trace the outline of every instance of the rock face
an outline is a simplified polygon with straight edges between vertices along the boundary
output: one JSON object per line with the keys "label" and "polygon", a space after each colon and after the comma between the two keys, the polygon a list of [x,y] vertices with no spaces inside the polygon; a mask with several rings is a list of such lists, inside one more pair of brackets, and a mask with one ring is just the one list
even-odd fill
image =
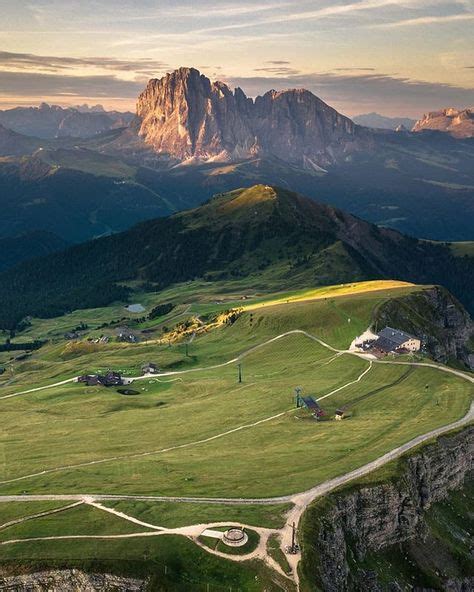
{"label": "rock face", "polygon": [[139,134],[157,153],[164,153],[179,161],[194,159],[202,161],[216,160],[227,161],[239,160],[258,155],[274,157],[310,168],[317,168],[334,162],[357,148],[364,134],[353,122],[330,107],[310,92],[302,89],[277,92],[273,90],[253,100],[249,98],[238,87],[234,92],[223,82],[212,82],[194,68],[181,68],[160,79],[152,79],[138,99],[137,115],[140,120]]}
{"label": "rock face", "polygon": [[459,110],[451,108],[447,108],[440,111],[425,114],[414,126],[412,131],[417,132],[428,130],[447,132],[453,136],[459,138],[470,138],[474,137],[474,110],[470,108]]}
{"label": "rock face", "polygon": [[[408,458],[404,471],[396,481],[370,487],[361,487],[347,493],[334,494],[328,509],[310,508],[305,519],[306,540],[303,549],[303,564],[306,577],[317,582],[324,592],[342,592],[356,590],[406,590],[394,581],[387,587],[382,587],[377,580],[375,572],[360,570],[355,566],[370,552],[377,552],[417,539],[422,540],[427,532],[423,514],[434,503],[445,499],[451,490],[460,488],[471,471],[474,442],[474,428],[469,428],[453,436],[440,438],[437,443],[424,448]],[[474,579],[464,581],[468,587],[462,587],[463,579],[445,579],[443,590],[473,590]],[[318,523],[316,528],[307,530],[308,522]],[[310,554],[312,561],[308,561]]]}
{"label": "rock face", "polygon": [[106,574],[87,574],[81,571],[73,569],[73,570],[44,571],[18,576],[0,577],[0,590],[7,592],[118,592],[141,592],[145,590],[145,581]]}
{"label": "rock face", "polygon": [[469,314],[462,305],[448,291],[441,287],[437,286],[405,296],[388,301],[379,309],[376,320],[377,328],[385,326],[393,326],[401,329],[421,339],[431,357],[437,361],[444,363],[454,359],[462,360],[469,368],[469,358],[470,354],[469,343],[474,331],[474,324]]}

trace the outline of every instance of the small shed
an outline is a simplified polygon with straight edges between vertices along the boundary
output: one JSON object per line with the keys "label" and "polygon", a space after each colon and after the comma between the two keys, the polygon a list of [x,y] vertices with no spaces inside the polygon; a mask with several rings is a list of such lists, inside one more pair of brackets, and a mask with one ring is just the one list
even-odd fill
{"label": "small shed", "polygon": [[317,419],[318,419],[326,414],[324,412],[317,401],[313,397],[309,396],[310,397],[301,397],[300,399],[303,406],[309,410],[313,415]]}
{"label": "small shed", "polygon": [[341,421],[340,420],[344,419],[345,415],[345,413],[343,409],[337,409],[335,412],[335,420]]}
{"label": "small shed", "polygon": [[81,383],[85,384],[88,386],[96,386],[100,384],[101,384],[100,378],[99,375],[83,375],[78,377],[78,382]]}
{"label": "small shed", "polygon": [[155,363],[150,362],[145,364],[142,367],[142,373],[145,374],[156,374],[160,371],[158,367]]}

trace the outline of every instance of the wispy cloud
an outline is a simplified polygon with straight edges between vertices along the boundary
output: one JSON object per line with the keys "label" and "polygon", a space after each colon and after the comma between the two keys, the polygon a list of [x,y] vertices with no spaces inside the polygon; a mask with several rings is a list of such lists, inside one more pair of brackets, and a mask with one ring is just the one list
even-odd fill
{"label": "wispy cloud", "polygon": [[460,14],[443,15],[433,16],[427,16],[401,20],[385,23],[374,24],[373,27],[380,28],[392,28],[401,27],[418,26],[438,24],[442,24],[465,21],[470,21],[474,20],[474,13],[462,13]]}
{"label": "wispy cloud", "polygon": [[339,72],[367,72],[374,71],[377,69],[370,67],[341,67],[337,68],[334,68],[334,71]]}
{"label": "wispy cloud", "polygon": [[465,107],[474,104],[474,89],[460,86],[392,76],[386,74],[369,72],[365,73],[359,72],[348,74],[338,71],[318,73],[300,74],[294,76],[274,77],[236,77],[227,79],[228,84],[239,86],[251,96],[255,96],[271,88],[278,90],[289,88],[306,88],[341,111],[350,114],[373,111],[382,112],[391,115],[402,115],[418,117],[424,112],[438,109],[447,106]]}
{"label": "wispy cloud", "polygon": [[21,72],[12,72],[0,71],[0,86],[3,97],[29,97],[40,102],[44,96],[55,97],[84,97],[127,98],[134,100],[144,87],[146,81],[132,81],[122,80],[114,75],[90,76],[64,75],[57,75],[45,73]]}
{"label": "wispy cloud", "polygon": [[96,68],[115,71],[128,72],[133,72],[140,74],[154,75],[158,72],[161,72],[170,66],[162,61],[147,58],[131,60],[119,59],[107,57],[87,57],[81,58],[61,56],[48,56],[25,53],[17,53],[0,51],[0,67],[21,70],[43,70],[55,72],[77,68]]}
{"label": "wispy cloud", "polygon": [[283,66],[270,66],[272,67],[267,66],[267,67],[254,68],[254,72],[264,72],[281,76],[289,76],[299,74],[300,70],[291,67]]}
{"label": "wispy cloud", "polygon": [[[350,75],[340,71],[290,75],[260,75],[245,77],[222,77],[229,85],[241,87],[250,97],[262,94],[272,88],[279,90],[286,88],[306,88],[342,112],[349,114],[372,111],[376,111],[391,115],[403,115],[417,117],[423,112],[435,110],[447,106],[464,107],[474,104],[474,90],[460,86],[415,80],[404,77],[395,77],[381,73],[353,71]],[[4,101],[8,102],[8,97],[14,97],[19,101],[28,99],[32,102],[40,102],[45,97],[63,102],[69,98],[71,102],[78,101],[77,97],[93,97],[105,102],[116,100],[129,101],[128,106],[132,108],[136,98],[145,86],[146,78],[133,80],[122,80],[115,75],[87,76],[25,72],[12,72],[0,71],[0,84]]]}

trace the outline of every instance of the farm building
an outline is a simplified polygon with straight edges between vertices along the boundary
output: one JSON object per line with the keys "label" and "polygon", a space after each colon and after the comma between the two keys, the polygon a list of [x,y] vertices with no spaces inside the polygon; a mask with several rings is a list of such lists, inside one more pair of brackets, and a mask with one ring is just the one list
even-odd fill
{"label": "farm building", "polygon": [[88,386],[96,386],[100,384],[101,384],[99,375],[83,375],[78,377],[78,382],[81,383],[85,384]]}
{"label": "farm building", "polygon": [[108,371],[105,375],[100,377],[101,381],[101,385],[102,384],[107,387],[114,386],[118,386],[123,385],[123,380],[120,374],[117,372],[112,371]]}
{"label": "farm building", "polygon": [[112,371],[108,371],[105,375],[83,375],[78,377],[78,382],[86,384],[88,386],[95,386],[102,385],[106,387],[116,386],[120,386],[124,384],[123,380],[120,374],[116,372]]}
{"label": "farm building", "polygon": [[117,341],[122,342],[133,343],[137,343],[139,340],[138,336],[132,331],[127,327],[118,327],[116,330],[117,337]]}
{"label": "farm building", "polygon": [[75,340],[79,338],[81,336],[75,331],[71,331],[73,332],[68,332],[64,334],[64,339],[67,340]]}
{"label": "farm building", "polygon": [[155,374],[159,372],[159,368],[158,367],[155,363],[150,362],[148,363],[143,365],[142,368],[142,373],[145,374]]}
{"label": "farm building", "polygon": [[387,327],[378,333],[378,339],[373,343],[372,348],[384,353],[391,353],[395,352],[399,353],[403,351],[412,352],[418,352],[421,348],[421,340],[402,331],[388,327]]}
{"label": "farm building", "polygon": [[318,419],[323,416],[324,416],[324,412],[317,401],[312,397],[300,397],[301,405],[310,411],[315,418]]}
{"label": "farm building", "polygon": [[345,414],[344,410],[340,409],[337,409],[335,412],[335,420],[341,421],[340,420],[344,419],[345,415]]}

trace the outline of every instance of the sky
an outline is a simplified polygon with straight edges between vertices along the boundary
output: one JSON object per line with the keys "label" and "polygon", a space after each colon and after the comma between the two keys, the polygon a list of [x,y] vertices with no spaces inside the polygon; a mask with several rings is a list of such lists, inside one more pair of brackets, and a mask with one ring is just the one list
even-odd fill
{"label": "sky", "polygon": [[242,88],[250,97],[273,89],[305,87],[348,116],[375,111],[388,116],[420,117],[423,113],[449,106],[460,108],[474,106],[474,0],[227,0],[0,0],[0,109],[45,102],[67,105],[100,103],[107,108],[134,110],[136,99],[150,78],[158,78],[180,66],[193,66],[208,76]]}

